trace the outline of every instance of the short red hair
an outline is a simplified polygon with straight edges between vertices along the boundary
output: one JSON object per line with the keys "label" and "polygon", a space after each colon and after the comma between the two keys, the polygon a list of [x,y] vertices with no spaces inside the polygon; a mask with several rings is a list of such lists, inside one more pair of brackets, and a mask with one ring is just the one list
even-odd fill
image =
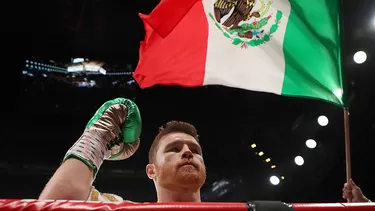
{"label": "short red hair", "polygon": [[181,132],[190,135],[195,138],[198,143],[199,141],[199,136],[195,127],[191,124],[186,122],[180,121],[171,121],[166,123],[165,127],[161,126],[159,129],[158,133],[153,142],[150,148],[149,153],[149,163],[154,163],[155,161],[156,154],[160,140],[163,137],[168,134],[175,132]]}

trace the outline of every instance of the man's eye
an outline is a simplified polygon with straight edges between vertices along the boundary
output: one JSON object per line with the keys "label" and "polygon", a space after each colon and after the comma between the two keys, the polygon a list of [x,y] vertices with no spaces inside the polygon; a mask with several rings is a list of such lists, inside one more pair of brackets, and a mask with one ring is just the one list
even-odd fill
{"label": "man's eye", "polygon": [[192,149],[191,151],[196,154],[199,154],[199,151],[196,149]]}
{"label": "man's eye", "polygon": [[171,148],[170,151],[177,152],[179,152],[179,148],[175,147],[173,148]]}

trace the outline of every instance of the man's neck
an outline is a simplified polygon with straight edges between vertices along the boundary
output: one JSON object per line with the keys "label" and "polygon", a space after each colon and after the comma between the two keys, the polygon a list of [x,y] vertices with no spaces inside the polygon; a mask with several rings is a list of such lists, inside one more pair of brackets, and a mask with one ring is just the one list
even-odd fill
{"label": "man's neck", "polygon": [[178,190],[172,190],[161,187],[159,187],[158,186],[157,191],[158,202],[201,202],[200,194],[200,190],[193,191],[191,190],[182,188]]}

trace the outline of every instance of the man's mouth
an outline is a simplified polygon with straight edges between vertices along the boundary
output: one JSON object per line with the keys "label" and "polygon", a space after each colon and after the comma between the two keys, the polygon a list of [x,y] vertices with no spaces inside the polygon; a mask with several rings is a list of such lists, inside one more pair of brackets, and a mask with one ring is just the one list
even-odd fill
{"label": "man's mouth", "polygon": [[181,164],[180,163],[180,167],[185,166],[193,166],[194,168],[198,168],[198,166],[192,162],[185,162]]}

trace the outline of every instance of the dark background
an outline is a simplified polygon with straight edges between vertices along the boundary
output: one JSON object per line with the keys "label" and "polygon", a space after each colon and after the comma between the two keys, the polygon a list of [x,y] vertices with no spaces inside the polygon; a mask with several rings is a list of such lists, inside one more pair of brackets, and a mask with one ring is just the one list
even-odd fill
{"label": "dark background", "polygon": [[[342,188],[345,181],[345,157],[343,119],[343,111],[339,107],[319,101],[285,97],[216,86],[186,89],[178,87],[158,86],[141,91],[136,84],[129,84],[131,76],[76,75],[76,80],[84,78],[100,82],[100,87],[88,88],[77,87],[65,79],[73,77],[54,73],[43,75],[42,71],[25,74],[25,60],[62,66],[70,62],[72,58],[81,57],[103,61],[109,72],[131,72],[137,64],[139,42],[143,40],[144,32],[138,13],[149,13],[157,4],[158,0],[137,0],[133,1],[113,0],[56,0],[52,1],[37,1],[20,6],[17,25],[10,25],[6,31],[17,49],[16,60],[12,67],[20,81],[20,90],[16,86],[14,95],[8,85],[4,86],[1,133],[2,137],[0,159],[0,198],[37,198],[46,183],[60,163],[65,153],[81,134],[88,120],[99,106],[107,100],[117,97],[123,97],[135,100],[140,108],[143,120],[143,130],[140,149],[129,159],[117,162],[105,162],[94,185],[101,191],[115,193],[128,200],[141,201],[154,201],[156,197],[152,181],[146,177],[145,168],[149,147],[158,127],[170,120],[184,120],[192,123],[198,128],[208,172],[207,182],[202,190],[203,200],[209,201],[278,200],[290,202],[341,202]],[[375,165],[373,153],[375,137],[374,86],[375,72],[375,0],[343,0],[344,50],[344,69],[346,77],[347,91],[350,101],[350,126],[353,179],[369,198],[375,198],[374,183],[372,172]],[[365,50],[369,57],[366,63],[359,65],[354,63],[353,54],[359,50]],[[327,127],[320,127],[316,120],[319,115],[325,115],[330,119]],[[273,175],[286,177],[278,186],[271,185],[268,178]],[[313,138],[319,143],[316,149],[307,149],[304,142],[309,138]],[[303,156],[306,163],[302,166],[296,166],[293,159],[297,155]],[[267,155],[262,157],[255,154],[261,150]],[[254,143],[258,144],[255,150],[249,146]],[[11,95],[17,96],[17,100],[9,100]],[[272,159],[269,164],[263,160],[268,157]],[[272,164],[276,165],[277,169],[270,169]]]}

